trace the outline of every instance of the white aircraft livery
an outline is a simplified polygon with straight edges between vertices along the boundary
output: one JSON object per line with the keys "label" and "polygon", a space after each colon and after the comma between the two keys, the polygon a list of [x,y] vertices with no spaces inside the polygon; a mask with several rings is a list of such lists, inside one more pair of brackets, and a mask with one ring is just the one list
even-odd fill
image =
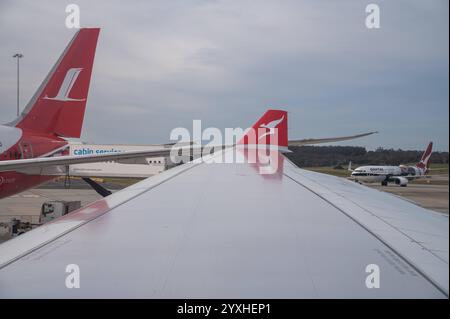
{"label": "white aircraft livery", "polygon": [[408,166],[404,165],[396,166],[363,166],[359,167],[354,170],[351,169],[351,161],[348,169],[352,172],[351,174],[352,178],[357,181],[368,182],[381,182],[382,186],[387,186],[388,182],[392,182],[403,187],[407,186],[409,180],[426,177],[428,172],[430,155],[431,157],[433,143],[431,141],[423,154],[420,161],[414,166]]}

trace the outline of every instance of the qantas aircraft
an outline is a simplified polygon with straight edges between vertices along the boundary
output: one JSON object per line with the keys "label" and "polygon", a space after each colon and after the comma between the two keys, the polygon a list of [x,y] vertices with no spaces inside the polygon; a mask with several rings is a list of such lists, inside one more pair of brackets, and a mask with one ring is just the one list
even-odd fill
{"label": "qantas aircraft", "polygon": [[352,171],[351,176],[355,181],[372,182],[381,182],[381,186],[387,186],[388,182],[392,182],[403,187],[407,186],[409,180],[426,177],[429,169],[429,160],[431,156],[433,143],[431,141],[423,154],[420,161],[414,166],[408,166],[404,165],[396,166],[363,166],[359,167],[354,170],[351,169],[351,161],[349,164],[349,171]]}
{"label": "qantas aircraft", "polygon": [[[19,117],[14,121],[5,125],[0,125],[0,198],[20,192],[54,178],[64,173],[67,165],[74,163],[83,163],[93,161],[107,160],[108,156],[93,156],[76,159],[70,156],[59,156],[67,153],[68,145],[67,137],[80,137],[88,93],[99,29],[95,28],[80,29],[74,37]],[[122,159],[143,156],[138,152],[122,154]],[[109,156],[110,159],[118,158]],[[51,162],[54,166],[49,166]]]}
{"label": "qantas aircraft", "polygon": [[[100,29],[96,28],[82,28],[77,32],[19,117],[14,121],[5,125],[0,125],[0,199],[23,191],[67,173],[69,165],[113,160],[119,162],[131,163],[132,160],[138,161],[145,157],[151,157],[170,156],[170,144],[163,144],[160,149],[154,149],[147,151],[131,151],[113,154],[74,156],[67,156],[69,144],[66,138],[76,138],[80,137],[88,95],[89,87],[97,41]],[[357,135],[331,138],[298,140],[289,141],[289,145],[299,145],[323,143],[346,140],[365,136],[375,133],[371,132]],[[88,178],[83,178],[98,192],[102,195],[110,193]],[[198,151],[201,153],[204,149],[200,146]],[[197,152],[193,146],[193,153]]]}
{"label": "qantas aircraft", "polygon": [[[163,172],[94,202],[76,211],[48,223],[0,245],[0,298],[313,298],[448,298],[449,278],[449,226],[448,215],[427,210],[397,197],[341,178],[299,169],[284,156],[288,146],[288,113],[280,110],[268,110],[253,127],[254,139],[249,132],[235,145]],[[222,163],[216,159],[224,157],[235,158],[233,162]],[[257,149],[257,156],[250,161],[251,151]]]}

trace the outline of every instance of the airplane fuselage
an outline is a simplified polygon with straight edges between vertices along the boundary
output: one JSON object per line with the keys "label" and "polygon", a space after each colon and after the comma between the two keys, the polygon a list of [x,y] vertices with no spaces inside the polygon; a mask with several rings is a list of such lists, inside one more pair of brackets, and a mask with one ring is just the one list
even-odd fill
{"label": "airplane fuselage", "polygon": [[408,166],[402,165],[400,166],[362,166],[357,168],[353,171],[351,175],[354,179],[358,181],[369,182],[379,182],[388,181],[392,177],[402,177],[406,178],[408,177],[423,176],[427,172],[423,169],[413,166]]}
{"label": "airplane fuselage", "polygon": [[[75,138],[80,138],[86,106],[91,75],[97,42],[100,30],[99,28],[80,28],[69,43],[52,69],[14,122],[7,125],[0,125],[0,161],[11,161],[58,155],[67,155],[68,142],[60,137]],[[36,167],[32,170],[22,168],[15,170],[1,170],[0,175],[0,198],[8,196],[25,190],[55,177],[56,175],[48,176],[49,172]]]}
{"label": "airplane fuselage", "polygon": [[[63,150],[68,145],[67,141],[54,135],[38,133],[14,127],[0,125],[0,161],[22,159],[45,156],[46,154],[50,154],[58,150]],[[9,171],[11,172],[0,172],[0,198],[7,197],[34,187],[42,183],[55,178],[55,176],[35,175],[26,174],[25,172]]]}

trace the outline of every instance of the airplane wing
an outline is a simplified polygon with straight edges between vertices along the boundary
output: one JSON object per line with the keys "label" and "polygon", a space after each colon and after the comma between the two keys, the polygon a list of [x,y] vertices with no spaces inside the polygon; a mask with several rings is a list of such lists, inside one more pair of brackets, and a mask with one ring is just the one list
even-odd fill
{"label": "airplane wing", "polygon": [[5,171],[16,171],[31,174],[39,173],[43,169],[68,166],[67,165],[109,161],[115,161],[127,163],[128,162],[137,162],[147,157],[169,156],[171,149],[169,148],[162,148],[160,149],[156,149],[144,151],[129,151],[117,153],[113,153],[93,155],[75,156],[74,155],[66,156],[43,157],[24,159],[0,161],[0,172]]}
{"label": "airplane wing", "polygon": [[[271,150],[268,161],[239,161],[248,157],[249,149],[237,146],[176,167],[142,181],[0,245],[0,298],[26,297],[52,298],[338,298],[448,298],[449,272],[449,216],[426,210],[394,196],[339,178],[297,168],[279,151]],[[237,160],[220,163],[231,155]],[[80,286],[72,286],[73,275]],[[269,116],[265,124],[275,119]]]}
{"label": "airplane wing", "polygon": [[[109,161],[115,161],[123,163],[138,163],[143,161],[147,157],[170,156],[171,148],[176,145],[179,150],[190,147],[192,151],[193,156],[210,153],[211,149],[215,150],[231,147],[234,145],[224,145],[212,147],[204,147],[200,145],[193,145],[193,142],[187,142],[185,143],[172,143],[162,144],[160,149],[155,149],[147,151],[131,151],[109,154],[74,156],[63,156],[45,157],[14,160],[0,161],[0,172],[5,171],[16,171],[28,174],[42,174],[44,168],[46,174],[65,174],[67,165]],[[377,133],[376,131],[362,134],[350,136],[329,138],[292,140],[288,141],[288,146],[297,146],[333,142],[353,139],[366,136]]]}
{"label": "airplane wing", "polygon": [[24,159],[0,161],[0,172],[5,171],[15,171],[28,174],[43,174],[45,169],[45,174],[56,174],[65,172],[67,165],[91,163],[98,162],[113,161],[125,164],[147,164],[144,158],[153,157],[163,157],[170,156],[172,151],[176,154],[190,154],[195,157],[201,156],[203,154],[208,154],[213,151],[232,146],[218,146],[214,147],[192,146],[174,146],[168,145],[159,149],[132,151],[128,151],[120,152],[78,156],[80,155],[67,155],[48,157],[43,157]]}
{"label": "airplane wing", "polygon": [[316,144],[327,143],[341,141],[349,140],[358,138],[378,133],[379,132],[373,131],[375,132],[371,132],[355,135],[350,136],[334,137],[327,138],[313,139],[289,140],[288,145],[289,146],[298,146]]}
{"label": "airplane wing", "polygon": [[[0,298],[19,297],[96,298],[115,297],[165,298],[448,298],[448,216],[428,211],[396,197],[341,179],[297,168],[280,154],[280,168],[275,175],[260,175],[256,164],[220,164],[195,161],[164,172],[93,203],[79,210],[0,245]],[[80,270],[80,289],[67,289],[65,283],[67,265],[76,264]],[[374,264],[380,269],[380,288],[368,288],[366,268]]]}

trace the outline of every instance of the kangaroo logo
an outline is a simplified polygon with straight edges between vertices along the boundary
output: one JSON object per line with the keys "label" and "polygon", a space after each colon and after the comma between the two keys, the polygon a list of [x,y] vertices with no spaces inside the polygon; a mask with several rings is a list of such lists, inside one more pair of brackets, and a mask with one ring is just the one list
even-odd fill
{"label": "kangaroo logo", "polygon": [[73,99],[69,97],[70,92],[78,77],[83,68],[72,68],[67,71],[67,72],[59,90],[56,96],[55,97],[51,97],[45,96],[44,99],[60,101],[83,101],[86,99]]}
{"label": "kangaroo logo", "polygon": [[269,130],[269,131],[261,135],[258,140],[259,140],[268,135],[271,135],[275,133],[275,129],[284,119],[284,114],[281,118],[270,122],[267,124],[262,124],[261,123],[260,128],[265,128]]}

